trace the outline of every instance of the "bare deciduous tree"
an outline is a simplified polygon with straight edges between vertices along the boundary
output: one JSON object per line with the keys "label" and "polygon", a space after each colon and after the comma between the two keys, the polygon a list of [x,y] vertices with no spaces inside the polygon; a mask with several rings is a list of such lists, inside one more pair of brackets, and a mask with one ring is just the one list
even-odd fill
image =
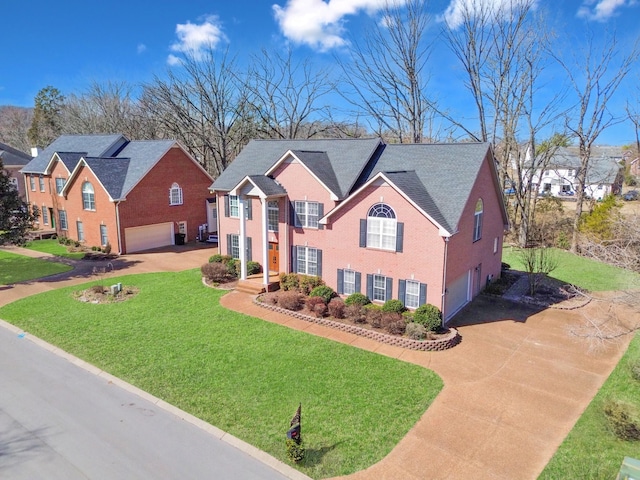
{"label": "bare deciduous tree", "polygon": [[233,159],[252,134],[251,127],[245,124],[250,120],[246,100],[247,96],[243,85],[237,81],[236,60],[228,58],[227,52],[218,54],[210,48],[205,55],[199,56],[187,55],[179,66],[168,70],[166,79],[156,76],[153,82],[145,86],[140,102],[143,108],[157,119],[165,135],[180,141],[213,177],[217,177]]}
{"label": "bare deciduous tree", "polygon": [[33,113],[33,109],[11,106],[0,106],[0,142],[4,143],[26,153],[30,152],[31,143],[28,137],[28,131],[32,121]]}
{"label": "bare deciduous tree", "polygon": [[[403,4],[399,2],[387,2],[382,11],[382,21],[373,24],[360,40],[353,40],[349,61],[337,58],[343,72],[343,83],[346,87],[341,92],[344,98],[366,117],[372,119],[373,127],[379,134],[385,133],[395,141],[402,143],[421,143],[425,136],[425,131],[434,112],[426,96],[428,80],[425,68],[430,51],[426,36],[430,18],[427,12],[427,0],[410,0]],[[431,138],[436,136],[432,130],[426,135]]]}
{"label": "bare deciduous tree", "polygon": [[322,104],[323,98],[334,88],[328,72],[322,72],[314,69],[309,58],[299,61],[293,60],[291,48],[283,54],[269,52],[263,49],[259,55],[254,56],[245,80],[249,101],[249,112],[260,137],[278,139],[311,138],[320,135],[327,126],[328,110],[327,106]]}
{"label": "bare deciduous tree", "polygon": [[591,149],[603,131],[622,120],[620,116],[609,111],[609,104],[637,60],[639,52],[637,43],[629,52],[621,52],[621,48],[614,34],[604,39],[601,50],[596,48],[591,33],[585,49],[571,49],[574,53],[573,63],[556,56],[558,63],[566,73],[572,91],[575,97],[575,107],[567,115],[565,124],[578,144],[581,165],[576,174],[576,196],[577,200],[571,246],[571,252],[577,252],[579,241],[579,227],[585,196],[586,181],[591,164]]}

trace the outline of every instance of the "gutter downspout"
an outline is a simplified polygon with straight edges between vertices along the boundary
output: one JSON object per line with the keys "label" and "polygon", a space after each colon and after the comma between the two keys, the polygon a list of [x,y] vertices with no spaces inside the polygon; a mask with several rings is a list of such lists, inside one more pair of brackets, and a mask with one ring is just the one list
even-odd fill
{"label": "gutter downspout", "polygon": [[442,315],[442,327],[444,328],[446,321],[446,314],[445,310],[447,289],[446,288],[447,269],[448,251],[448,245],[450,237],[448,236],[444,237],[444,245],[443,266],[442,289],[441,311]]}
{"label": "gutter downspout", "polygon": [[121,234],[119,212],[119,205],[120,201],[116,201],[115,204],[116,221],[117,231],[118,251],[118,255],[122,255]]}

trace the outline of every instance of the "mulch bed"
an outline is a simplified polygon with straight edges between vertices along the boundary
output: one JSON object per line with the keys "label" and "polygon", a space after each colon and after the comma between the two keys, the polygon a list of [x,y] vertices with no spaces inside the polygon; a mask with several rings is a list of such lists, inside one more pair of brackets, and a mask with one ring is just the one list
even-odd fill
{"label": "mulch bed", "polygon": [[140,291],[137,287],[127,286],[123,286],[121,291],[113,295],[109,288],[99,285],[95,285],[87,289],[73,292],[73,298],[84,303],[101,304],[122,302],[135,297]]}

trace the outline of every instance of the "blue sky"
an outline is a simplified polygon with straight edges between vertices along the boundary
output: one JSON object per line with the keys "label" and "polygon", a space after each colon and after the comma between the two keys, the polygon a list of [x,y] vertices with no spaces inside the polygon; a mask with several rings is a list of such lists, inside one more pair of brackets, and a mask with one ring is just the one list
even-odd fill
{"label": "blue sky", "polygon": [[[212,43],[218,48],[227,48],[242,60],[261,48],[282,49],[290,44],[296,55],[309,56],[320,65],[331,65],[335,54],[342,55],[349,47],[349,39],[357,36],[364,21],[376,15],[385,0],[224,0],[191,0],[180,2],[173,0],[112,0],[105,2],[32,0],[4,1],[0,9],[2,24],[0,54],[3,66],[0,75],[0,105],[33,106],[33,99],[40,89],[49,85],[56,87],[64,94],[81,93],[90,83],[110,80],[136,83],[150,81],[154,75],[162,75],[184,51]],[[538,7],[549,9],[557,30],[567,39],[567,45],[576,45],[569,40],[589,26],[597,39],[603,31],[615,29],[624,44],[640,38],[640,1],[633,0],[537,0]],[[453,77],[461,73],[443,45],[436,45],[431,68],[439,71],[431,85],[441,98],[446,98],[462,117],[468,114],[464,110],[469,101],[464,92],[450,92],[451,85],[462,88],[461,83],[450,82],[443,69]],[[460,3],[474,0],[433,0],[430,7],[434,19],[447,15],[452,22]],[[621,144],[635,140],[630,126],[620,125],[605,133],[598,143]],[[636,85],[640,84],[640,65],[630,75]],[[627,95],[622,91],[620,107]],[[508,0],[481,0],[502,3]],[[440,28],[436,19],[432,28]],[[451,99],[460,96],[459,102]]]}

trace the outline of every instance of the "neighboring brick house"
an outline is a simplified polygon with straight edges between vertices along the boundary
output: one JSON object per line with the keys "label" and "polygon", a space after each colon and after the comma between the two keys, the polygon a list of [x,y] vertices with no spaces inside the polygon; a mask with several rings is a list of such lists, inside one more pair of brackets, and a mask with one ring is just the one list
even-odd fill
{"label": "neighboring brick house", "polygon": [[21,170],[26,178],[28,198],[32,205],[37,205],[41,211],[38,228],[82,242],[88,246],[105,246],[108,242],[117,253],[130,253],[195,239],[201,225],[207,222],[207,200],[212,177],[174,140],[130,141],[121,135],[64,135],[57,139]]}
{"label": "neighboring brick house", "polygon": [[210,187],[217,197],[220,250],[242,260],[255,260],[264,266],[263,284],[268,285],[268,272],[295,272],[321,276],[327,285],[344,295],[360,291],[376,301],[399,298],[411,309],[428,302],[441,308],[447,321],[484,288],[488,282],[500,276],[503,235],[508,222],[491,148],[487,143],[387,145],[378,139],[327,140],[252,140]]}
{"label": "neighboring brick house", "polygon": [[25,186],[23,175],[20,171],[23,167],[31,161],[32,157],[6,144],[0,143],[0,160],[2,161],[3,169],[7,171],[11,182],[16,188],[23,199],[26,199]]}

